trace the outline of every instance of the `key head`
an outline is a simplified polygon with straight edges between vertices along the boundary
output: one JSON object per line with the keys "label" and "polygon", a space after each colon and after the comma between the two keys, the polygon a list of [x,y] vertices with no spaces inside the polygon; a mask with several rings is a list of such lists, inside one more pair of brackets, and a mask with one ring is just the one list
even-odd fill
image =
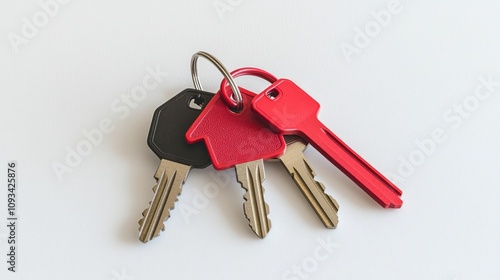
{"label": "key head", "polygon": [[211,164],[210,158],[203,143],[188,144],[185,138],[185,133],[213,97],[212,93],[191,89],[186,89],[169,100],[158,108],[154,113],[147,141],[150,148],[160,159],[164,159],[180,163],[191,166],[195,168],[204,168]]}
{"label": "key head", "polygon": [[316,121],[320,106],[318,102],[316,101],[304,91],[291,81],[286,79],[279,79],[254,98],[252,102],[252,108],[255,114],[257,115],[273,129],[286,135],[295,134],[302,135],[300,128],[305,125],[313,119]]}
{"label": "key head", "polygon": [[245,89],[240,88],[243,99],[243,111],[236,113],[230,110],[220,96],[220,94],[216,94],[200,115],[186,133],[186,138],[189,143],[193,143],[204,140],[211,158],[214,168],[220,170],[235,166],[235,165],[260,159],[268,159],[280,156],[284,153],[286,146],[283,136],[270,130],[269,127],[259,120],[253,113],[251,109],[251,102],[255,94]]}

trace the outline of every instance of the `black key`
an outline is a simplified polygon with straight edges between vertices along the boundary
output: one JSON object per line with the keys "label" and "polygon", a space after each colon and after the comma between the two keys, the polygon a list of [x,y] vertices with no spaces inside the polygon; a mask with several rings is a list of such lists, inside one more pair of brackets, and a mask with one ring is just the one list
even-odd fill
{"label": "black key", "polygon": [[164,228],[164,222],[170,217],[170,211],[174,205],[191,168],[205,168],[211,164],[210,158],[203,142],[192,144],[188,144],[185,139],[185,133],[211,99],[214,94],[193,89],[186,89],[159,107],[154,114],[148,138],[148,145],[161,160],[159,167],[154,176],[157,182],[153,189],[154,195],[149,207],[143,213],[143,217],[139,222],[140,226],[139,230],[140,234],[139,239],[145,243],[159,235]]}

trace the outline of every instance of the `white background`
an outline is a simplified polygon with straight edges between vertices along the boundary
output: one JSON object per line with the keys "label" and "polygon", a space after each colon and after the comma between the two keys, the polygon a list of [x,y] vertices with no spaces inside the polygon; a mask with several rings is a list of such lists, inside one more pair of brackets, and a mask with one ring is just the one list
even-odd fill
{"label": "white background", "polygon": [[[2,218],[0,233],[0,279],[360,279],[500,279],[500,86],[481,101],[473,96],[478,86],[482,95],[489,92],[480,84],[480,77],[500,81],[499,1],[402,1],[386,26],[377,31],[372,13],[387,9],[389,1],[146,1],[73,1],[61,6],[31,36],[15,46],[11,41],[12,35],[23,36],[23,26],[44,11],[37,1],[0,1],[0,155],[0,217],[6,217],[6,166],[9,159],[18,161],[18,273],[7,272],[7,229]],[[338,229],[326,230],[278,163],[267,163],[266,196],[273,225],[269,235],[262,241],[252,233],[242,212],[243,191],[235,180],[233,169],[218,174],[211,168],[192,171],[164,232],[148,245],[138,241],[138,219],[152,196],[153,176],[159,161],[145,143],[153,110],[183,89],[192,87],[189,66],[190,56],[200,49],[216,55],[229,69],[253,65],[294,81],[323,105],[318,117],[356,151],[387,176],[391,176],[404,193],[402,209],[383,209],[311,147],[305,152],[320,180],[341,205]],[[111,119],[113,127],[83,160],[58,180],[52,166],[57,162],[66,165],[67,149],[74,149],[85,140],[84,131],[96,130],[103,119]],[[149,67],[169,74],[126,114],[112,111],[112,105],[141,85]],[[200,75],[206,90],[216,91],[222,76],[210,65],[200,59]],[[422,157],[416,142],[430,138],[435,130],[441,130],[445,139]],[[202,200],[202,194],[215,186],[214,175],[231,178],[229,184],[218,185],[219,195]],[[254,79],[238,79],[241,84],[257,92],[267,85]],[[363,29],[372,28],[368,42],[356,45],[356,28]],[[465,101],[468,109],[461,116],[452,109]],[[399,170],[401,163],[413,157],[413,169]],[[340,48],[349,44],[357,51],[347,56]],[[320,245],[329,242],[333,244],[327,251]]]}

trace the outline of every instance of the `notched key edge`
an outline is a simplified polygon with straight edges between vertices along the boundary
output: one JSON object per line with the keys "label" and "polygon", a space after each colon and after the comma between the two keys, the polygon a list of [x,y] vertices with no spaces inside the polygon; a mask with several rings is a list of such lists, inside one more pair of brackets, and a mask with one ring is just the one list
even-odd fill
{"label": "notched key edge", "polygon": [[258,160],[242,164],[239,164],[235,166],[237,176],[237,180],[246,191],[243,197],[245,200],[243,207],[245,215],[253,232],[260,238],[265,238],[271,227],[271,222],[267,216],[269,213],[269,207],[264,198],[264,188],[261,186],[265,178],[263,159]]}
{"label": "notched key edge", "polygon": [[153,187],[154,197],[149,203],[149,207],[142,212],[143,217],[139,222],[139,239],[144,243],[146,243],[159,235],[165,228],[164,223],[170,216],[170,212],[174,207],[182,190],[182,187],[186,179],[191,167],[186,165],[166,160],[162,160],[154,176],[158,183]]}
{"label": "notched key edge", "polygon": [[315,173],[308,162],[303,153],[308,144],[305,141],[300,139],[301,140],[287,141],[288,145],[286,153],[279,158],[281,162],[297,186],[326,228],[335,229],[339,221],[337,213],[339,209],[339,205],[336,200],[325,192],[326,188],[322,183],[315,180]]}

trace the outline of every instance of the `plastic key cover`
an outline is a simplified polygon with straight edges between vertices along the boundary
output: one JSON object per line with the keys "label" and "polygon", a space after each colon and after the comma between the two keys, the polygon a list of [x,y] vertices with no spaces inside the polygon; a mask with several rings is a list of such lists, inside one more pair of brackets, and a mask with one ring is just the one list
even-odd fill
{"label": "plastic key cover", "polygon": [[232,167],[239,164],[259,159],[268,159],[278,157],[284,153],[286,145],[282,134],[275,133],[252,112],[251,107],[252,99],[256,96],[253,92],[240,88],[243,100],[243,111],[236,113],[230,110],[220,96],[220,93],[215,95],[186,133],[186,138],[189,143],[194,143],[203,140],[211,157],[214,168],[220,170]]}
{"label": "plastic key cover", "polygon": [[[302,136],[304,136],[299,128],[303,127],[305,122],[309,122],[311,118],[316,118],[320,108],[320,104],[308,95],[295,95],[293,94],[298,87],[292,82],[286,79],[279,79],[278,81],[272,84],[269,88],[273,88],[274,94],[274,98],[272,99],[268,98],[265,94],[260,94],[253,99],[252,107],[255,112],[263,118],[260,118],[264,121],[276,131],[282,132],[285,135],[298,133]],[[294,95],[292,99],[288,97],[286,101],[280,100],[284,94]],[[268,92],[268,89],[264,89],[264,93]]]}
{"label": "plastic key cover", "polygon": [[[152,151],[161,159],[165,159],[191,166],[195,168],[204,168],[211,164],[210,158],[203,143],[188,144],[185,138],[185,133],[209,102],[214,95],[213,93],[206,92],[193,89],[186,89],[172,98],[155,110],[149,133],[147,142]],[[190,102],[199,95],[204,101],[201,110],[190,107]]]}

